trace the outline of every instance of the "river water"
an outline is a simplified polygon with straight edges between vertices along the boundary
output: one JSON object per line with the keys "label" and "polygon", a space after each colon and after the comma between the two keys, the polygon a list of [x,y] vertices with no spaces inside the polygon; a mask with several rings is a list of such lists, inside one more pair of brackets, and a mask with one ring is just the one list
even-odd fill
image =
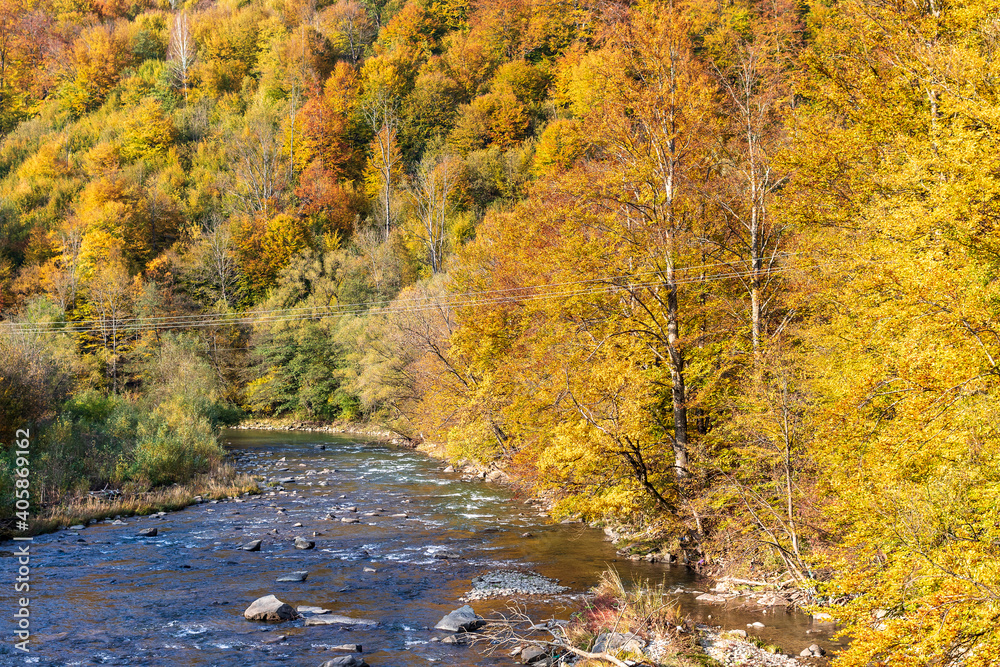
{"label": "river water", "polygon": [[[441,463],[409,450],[325,434],[248,431],[225,432],[239,469],[277,479],[296,478],[274,491],[234,501],[200,504],[160,517],[126,518],[124,525],[101,524],[36,537],[32,545],[31,654],[13,650],[13,625],[8,619],[0,651],[0,665],[283,665],[313,667],[338,655],[328,646],[360,643],[372,667],[510,665],[511,661],[430,640],[444,635],[426,630],[459,605],[474,576],[497,570],[533,571],[570,588],[560,595],[526,601],[534,618],[567,618],[606,567],[615,567],[626,581],[645,579],[691,590],[706,588],[686,567],[621,560],[600,531],[577,524],[552,524],[531,505],[504,488],[441,472]],[[793,653],[816,641],[830,649],[829,628],[815,626],[806,614],[753,610],[694,602],[695,592],[677,595],[684,612],[699,621],[736,629],[758,620],[767,626],[755,633]],[[247,622],[241,614],[252,601],[269,593],[290,604],[320,606],[336,614],[379,622],[376,627],[305,626],[302,620],[276,624]],[[507,600],[478,600],[471,604],[483,616],[506,611]],[[15,608],[12,583],[3,582],[0,594],[6,619]],[[2,545],[5,578],[13,580],[12,542]],[[276,583],[277,577],[297,570],[310,572],[304,583]],[[294,549],[296,535],[316,541],[315,550]],[[264,540],[260,552],[246,552],[235,547],[255,539]],[[137,537],[139,529],[157,526],[156,538]],[[443,550],[458,558],[435,558]],[[357,517],[358,523],[342,523],[344,517]]]}

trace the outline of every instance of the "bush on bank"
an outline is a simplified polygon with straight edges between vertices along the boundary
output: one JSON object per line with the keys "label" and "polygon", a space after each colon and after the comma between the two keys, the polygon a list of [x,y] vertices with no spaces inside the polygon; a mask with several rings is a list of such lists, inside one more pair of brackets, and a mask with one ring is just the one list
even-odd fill
{"label": "bush on bank", "polygon": [[15,510],[13,435],[17,427],[30,429],[30,485],[33,517],[44,507],[66,502],[92,491],[110,488],[140,493],[156,487],[188,481],[219,466],[225,452],[216,438],[220,426],[237,423],[243,414],[222,397],[212,368],[199,354],[191,337],[169,334],[145,348],[132,365],[133,391],[117,394],[79,374],[70,376],[74,365],[86,366],[81,358],[59,359],[60,341],[33,341],[4,339],[0,344],[0,399],[5,409],[21,410],[5,420],[10,425],[0,452],[0,519],[10,520]]}

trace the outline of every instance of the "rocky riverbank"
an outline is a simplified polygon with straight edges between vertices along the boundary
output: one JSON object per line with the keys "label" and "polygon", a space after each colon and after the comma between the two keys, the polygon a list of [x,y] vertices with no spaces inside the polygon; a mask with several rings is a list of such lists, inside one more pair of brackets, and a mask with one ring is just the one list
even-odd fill
{"label": "rocky riverbank", "polygon": [[347,435],[358,435],[373,440],[411,448],[416,446],[412,441],[396,433],[377,425],[362,423],[352,423],[313,421],[289,419],[249,419],[232,428],[239,430],[283,431],[296,432],[311,432]]}

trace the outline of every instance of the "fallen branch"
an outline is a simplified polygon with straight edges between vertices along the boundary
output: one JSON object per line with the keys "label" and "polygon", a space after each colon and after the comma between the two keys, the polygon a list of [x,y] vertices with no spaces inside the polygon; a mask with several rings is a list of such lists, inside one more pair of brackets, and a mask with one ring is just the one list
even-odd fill
{"label": "fallen branch", "polygon": [[[491,619],[488,625],[482,629],[480,638],[475,641],[489,641],[491,645],[485,651],[490,655],[502,646],[511,644],[526,645],[569,652],[581,658],[606,661],[618,667],[632,667],[608,651],[592,652],[573,647],[564,637],[557,633],[563,631],[563,627],[557,624],[554,629],[550,626],[537,624],[520,608],[511,608],[514,618],[510,619],[502,616],[498,619]],[[527,632],[544,630],[553,639],[532,639],[527,637]],[[526,633],[517,631],[518,625],[527,625]]]}

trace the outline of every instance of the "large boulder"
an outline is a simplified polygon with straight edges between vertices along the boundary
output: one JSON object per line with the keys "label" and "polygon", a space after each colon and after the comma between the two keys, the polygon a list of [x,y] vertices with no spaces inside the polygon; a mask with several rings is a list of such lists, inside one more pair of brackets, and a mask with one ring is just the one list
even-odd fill
{"label": "large boulder", "polygon": [[468,604],[443,617],[435,626],[436,629],[452,632],[473,631],[484,624],[482,617],[478,616]]}
{"label": "large boulder", "polygon": [[304,538],[299,536],[295,538],[294,543],[295,548],[304,550],[313,549],[315,546],[315,542]]}
{"label": "large boulder", "polygon": [[298,615],[294,608],[278,599],[273,594],[256,599],[245,611],[244,616],[247,620],[256,621],[281,621],[292,620],[298,617]]}

